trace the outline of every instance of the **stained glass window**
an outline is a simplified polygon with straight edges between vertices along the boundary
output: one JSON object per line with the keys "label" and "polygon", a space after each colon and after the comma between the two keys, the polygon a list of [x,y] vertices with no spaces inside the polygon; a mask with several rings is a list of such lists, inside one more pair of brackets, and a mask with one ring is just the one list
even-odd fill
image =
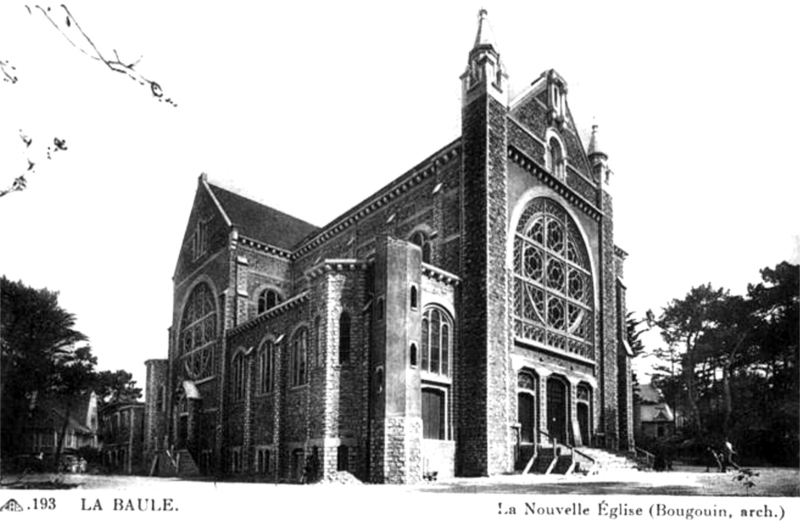
{"label": "stained glass window", "polygon": [[587,250],[577,226],[561,205],[548,198],[538,198],[531,202],[521,216],[514,239],[514,330],[518,338],[590,359],[594,359],[594,347],[593,282]]}
{"label": "stained glass window", "polygon": [[217,320],[216,303],[210,288],[207,284],[201,283],[193,289],[184,307],[179,340],[179,349],[186,374],[192,379],[201,379],[213,375],[212,360],[216,344],[217,334]]}

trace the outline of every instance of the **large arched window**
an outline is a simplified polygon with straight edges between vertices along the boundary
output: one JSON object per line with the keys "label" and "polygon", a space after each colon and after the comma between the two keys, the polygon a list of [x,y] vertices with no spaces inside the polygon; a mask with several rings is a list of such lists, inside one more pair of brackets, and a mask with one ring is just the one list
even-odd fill
{"label": "large arched window", "polygon": [[514,311],[514,330],[518,338],[590,359],[594,358],[593,342],[594,338],[593,291],[591,268],[586,248],[578,229],[569,215],[557,202],[547,198],[537,198],[530,203],[521,216],[514,239],[515,306]]}
{"label": "large arched window", "polygon": [[262,344],[258,354],[258,393],[262,394],[271,393],[274,389],[274,373],[275,345],[272,340],[267,340]]}
{"label": "large arched window", "polygon": [[192,291],[184,307],[181,324],[181,330],[179,340],[179,348],[185,372],[190,379],[201,379],[213,375],[212,359],[217,339],[217,321],[216,302],[210,287],[205,283],[200,283]]}
{"label": "large arched window", "polygon": [[275,290],[267,289],[262,291],[259,295],[258,300],[258,309],[257,313],[260,314],[265,312],[276,306],[282,300],[279,294]]}
{"label": "large arched window", "polygon": [[296,333],[292,345],[291,363],[292,379],[292,386],[297,386],[306,384],[307,380],[307,360],[308,338],[308,328],[302,327]]}
{"label": "large arched window", "polygon": [[431,307],[424,312],[422,320],[422,344],[421,370],[428,373],[446,376],[450,375],[451,368],[450,364],[452,352],[452,320],[441,308]]}

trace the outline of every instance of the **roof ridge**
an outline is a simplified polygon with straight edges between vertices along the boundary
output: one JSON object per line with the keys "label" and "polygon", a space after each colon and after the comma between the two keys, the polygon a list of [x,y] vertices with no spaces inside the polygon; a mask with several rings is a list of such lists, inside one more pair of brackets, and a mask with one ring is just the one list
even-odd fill
{"label": "roof ridge", "polygon": [[[318,228],[318,226],[303,219],[297,217],[280,209],[274,207],[261,201],[250,195],[240,190],[231,188],[219,183],[209,180],[205,181],[210,188],[218,189],[229,193],[235,195],[240,198],[247,200],[270,210],[284,215],[290,217],[295,220],[302,222],[314,228]],[[224,210],[224,205],[221,205]]]}

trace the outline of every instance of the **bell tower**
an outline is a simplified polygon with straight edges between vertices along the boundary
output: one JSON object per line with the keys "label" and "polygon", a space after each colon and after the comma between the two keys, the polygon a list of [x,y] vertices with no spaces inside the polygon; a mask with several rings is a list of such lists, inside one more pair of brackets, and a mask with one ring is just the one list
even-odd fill
{"label": "bell tower", "polygon": [[490,29],[486,11],[479,12],[478,30],[473,47],[469,53],[466,71],[462,76],[462,202],[463,206],[461,264],[462,285],[459,310],[461,314],[460,361],[455,383],[457,398],[457,475],[480,476],[508,471],[512,465],[511,426],[517,419],[509,414],[509,350],[508,287],[506,249],[508,236],[507,157],[508,139],[507,128],[508,106],[507,76]]}

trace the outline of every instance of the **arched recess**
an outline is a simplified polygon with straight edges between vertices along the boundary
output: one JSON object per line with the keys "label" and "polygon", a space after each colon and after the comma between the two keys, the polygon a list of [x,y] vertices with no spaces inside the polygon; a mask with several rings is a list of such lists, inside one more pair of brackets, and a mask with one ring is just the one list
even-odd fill
{"label": "arched recess", "polygon": [[289,341],[289,358],[290,386],[295,387],[305,385],[308,381],[308,360],[309,338],[309,328],[307,323],[300,323],[294,330]]}
{"label": "arched recess", "polygon": [[275,389],[276,377],[276,350],[275,335],[269,334],[261,341],[256,355],[257,365],[257,383],[256,392],[259,394],[269,394]]}
{"label": "arched recess", "polygon": [[566,177],[567,151],[563,141],[559,134],[554,129],[550,128],[546,132],[545,141],[546,145],[545,160],[545,165],[552,175],[563,181]]}
{"label": "arched recess", "polygon": [[429,226],[422,224],[424,225],[417,226],[410,234],[408,238],[411,243],[420,247],[422,254],[422,263],[432,264],[432,240],[433,231]]}
{"label": "arched recess", "polygon": [[535,452],[536,445],[538,441],[539,419],[539,379],[536,373],[528,369],[518,371],[517,380],[517,422],[518,426],[516,460],[516,470],[523,470]]}

